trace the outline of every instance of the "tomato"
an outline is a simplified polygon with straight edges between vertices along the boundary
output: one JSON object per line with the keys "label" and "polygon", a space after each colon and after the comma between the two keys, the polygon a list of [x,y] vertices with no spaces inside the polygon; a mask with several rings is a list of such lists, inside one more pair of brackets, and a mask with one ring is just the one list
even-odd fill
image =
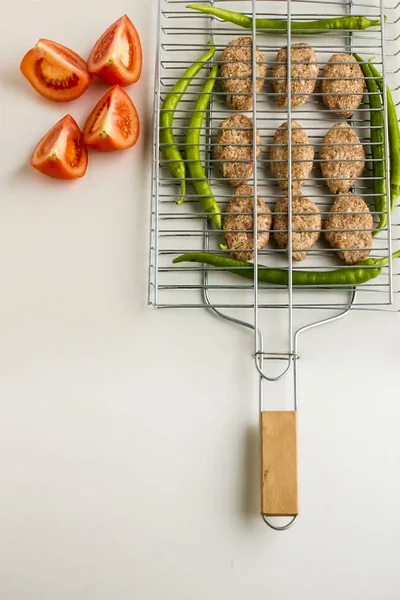
{"label": "tomato", "polygon": [[40,39],[35,47],[29,50],[22,60],[20,67],[22,73],[37,92],[46,98],[58,102],[66,102],[76,99],[85,92],[92,78],[83,59],[70,49],[55,42],[45,39]]}
{"label": "tomato", "polygon": [[84,142],[89,146],[100,151],[110,151],[118,149],[124,149],[132,147],[136,142],[139,136],[140,130],[140,124],[138,115],[135,107],[132,101],[128,95],[119,85],[115,85],[99,101],[87,119],[83,130]]}
{"label": "tomato", "polygon": [[41,140],[34,150],[30,161],[32,166],[43,174],[60,179],[74,179],[82,177],[86,172],[88,161],[88,156],[87,149],[83,141],[83,135],[74,119],[68,113],[64,118],[59,121]]}
{"label": "tomato", "polygon": [[122,86],[126,86],[136,82],[140,78],[142,66],[142,50],[139,36],[133,24],[128,17],[124,15],[109,27],[96,43],[92,50],[88,59],[88,68],[90,73],[96,75],[110,85],[118,84]]}

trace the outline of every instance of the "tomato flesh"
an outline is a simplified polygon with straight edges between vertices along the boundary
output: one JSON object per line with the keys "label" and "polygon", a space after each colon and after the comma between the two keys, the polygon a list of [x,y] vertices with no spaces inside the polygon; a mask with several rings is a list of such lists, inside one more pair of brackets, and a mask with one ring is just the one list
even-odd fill
{"label": "tomato flesh", "polygon": [[140,124],[138,115],[135,107],[132,101],[128,95],[119,85],[116,85],[104,95],[96,105],[86,121],[83,131],[84,142],[89,146],[100,151],[111,151],[119,149],[126,149],[132,147],[136,142],[139,136],[140,130]]}
{"label": "tomato flesh", "polygon": [[55,125],[42,139],[36,147],[31,158],[31,165],[40,172],[51,177],[62,179],[74,179],[82,177],[86,172],[88,161],[87,149],[83,140],[83,135],[74,119],[68,114]]}
{"label": "tomato flesh", "polygon": [[88,61],[88,68],[90,73],[97,76],[110,85],[118,84],[122,86],[126,86],[136,82],[140,78],[142,66],[142,51],[140,39],[137,31],[133,24],[128,17],[124,15],[109,27],[96,43],[91,52]]}
{"label": "tomato flesh", "polygon": [[65,69],[57,65],[51,63],[45,59],[39,59],[35,64],[35,74],[38,80],[41,80],[44,85],[54,90],[77,87],[79,81],[79,77],[75,73],[71,74]]}
{"label": "tomato flesh", "polygon": [[68,48],[50,40],[40,39],[34,48],[30,49],[22,60],[20,68],[23,74],[38,93],[48,99],[59,102],[66,102],[76,99],[86,91],[92,77],[87,68],[85,61],[78,55]]}

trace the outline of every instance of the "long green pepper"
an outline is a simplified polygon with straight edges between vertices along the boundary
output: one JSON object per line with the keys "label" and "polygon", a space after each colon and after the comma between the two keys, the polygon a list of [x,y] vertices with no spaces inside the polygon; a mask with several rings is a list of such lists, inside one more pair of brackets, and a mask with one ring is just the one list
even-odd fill
{"label": "long green pepper", "polygon": [[161,153],[164,159],[171,174],[176,178],[180,180],[181,190],[181,196],[177,203],[180,204],[184,201],[186,190],[186,178],[185,164],[181,154],[176,144],[173,131],[173,120],[175,112],[179,102],[193,79],[207,62],[212,58],[215,52],[215,45],[210,41],[211,48],[191,65],[185,72],[180,80],[176,83],[163,102],[160,113],[160,129],[159,140]]}
{"label": "long green pepper", "polygon": [[[379,276],[384,266],[388,264],[388,256],[378,259],[370,258],[353,267],[343,268],[331,271],[314,271],[292,270],[293,286],[325,286],[346,285],[353,286],[363,284]],[[224,256],[200,252],[190,252],[173,259],[173,263],[192,262],[200,263],[223,269],[236,275],[250,280],[254,280],[254,265],[249,262],[235,260]],[[261,283],[287,286],[289,278],[287,270],[263,267],[258,267],[258,281]],[[400,250],[392,254],[393,259],[400,258]]]}
{"label": "long green pepper", "polygon": [[211,69],[209,77],[204,86],[197,100],[190,118],[186,135],[186,152],[187,166],[192,186],[204,211],[209,214],[215,225],[218,229],[222,229],[221,216],[221,210],[219,205],[214,196],[202,164],[200,154],[200,136],[206,110],[209,104],[212,91],[213,91],[218,71],[218,64]]}
{"label": "long green pepper", "polygon": [[[391,92],[388,86],[386,86],[386,94],[388,121],[390,160],[390,172],[391,194],[391,211],[395,209],[396,202],[400,195],[400,130],[396,108]],[[383,79],[382,75],[371,61],[373,60],[370,58],[369,65],[372,74],[375,78],[382,95],[384,92],[383,83]]]}
{"label": "long green pepper", "polygon": [[370,135],[371,143],[371,153],[373,160],[373,187],[375,211],[379,214],[379,222],[373,234],[374,238],[387,224],[387,214],[388,210],[387,199],[386,172],[386,161],[383,106],[381,96],[377,83],[372,74],[369,64],[364,62],[358,54],[353,55],[360,64],[367,86],[370,110],[370,119],[371,131]]}
{"label": "long green pepper", "polygon": [[[291,32],[300,34],[304,32],[313,33],[325,32],[331,30],[364,30],[370,27],[381,25],[381,19],[371,20],[363,16],[350,16],[344,17],[320,19],[315,21],[305,21],[303,22],[291,21]],[[190,4],[185,7],[211,15],[221,20],[230,22],[241,27],[248,29],[252,29],[252,18],[241,13],[236,12],[211,6]],[[268,33],[279,32],[287,32],[287,20],[281,20],[256,18],[256,30],[269,30]]]}

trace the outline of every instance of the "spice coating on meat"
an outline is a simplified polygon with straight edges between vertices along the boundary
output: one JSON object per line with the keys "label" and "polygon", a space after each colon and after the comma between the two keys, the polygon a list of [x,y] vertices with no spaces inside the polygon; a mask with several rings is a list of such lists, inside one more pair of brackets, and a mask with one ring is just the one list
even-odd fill
{"label": "spice coating on meat", "polygon": [[[293,260],[300,261],[304,260],[308,252],[319,238],[322,224],[321,214],[318,208],[312,201],[300,194],[292,198],[292,254]],[[275,212],[280,214],[275,214],[273,227],[274,231],[274,238],[279,248],[287,250],[289,241],[288,228],[289,221],[288,216],[288,197],[278,198],[275,208]]]}
{"label": "spice coating on meat", "polygon": [[[292,150],[291,154],[292,164],[292,188],[297,189],[301,188],[313,169],[314,150],[306,133],[299,123],[292,119],[291,124],[291,142]],[[281,189],[286,190],[289,188],[288,181],[288,123],[285,122],[279,127],[274,136],[273,143],[270,153],[270,167],[272,175],[276,178]]]}
{"label": "spice coating on meat", "polygon": [[341,117],[349,118],[362,102],[365,83],[362,71],[357,61],[352,55],[343,53],[333,54],[324,69],[322,77],[321,88],[322,97],[323,101],[327,107]]}
{"label": "spice coating on meat", "polygon": [[[301,43],[292,45],[290,54],[291,62],[291,107],[295,108],[303,105],[314,91],[319,71],[319,63],[313,49],[307,44]],[[287,47],[279,50],[272,69],[272,83],[273,89],[276,95],[275,100],[276,104],[281,107],[288,107],[287,63]]]}
{"label": "spice coating on meat", "polygon": [[[229,117],[220,123],[216,139],[216,144],[214,150],[214,159],[218,161],[222,176],[228,179],[232,186],[237,187],[246,182],[253,174],[253,120],[243,115],[237,114]],[[258,158],[261,153],[261,139],[257,131],[257,144],[256,157]]]}
{"label": "spice coating on meat", "polygon": [[[226,93],[226,100],[228,105],[235,110],[251,110],[253,102],[252,37],[239,37],[228,44],[221,56],[220,63],[221,87]],[[256,59],[257,63],[256,68],[256,89],[259,93],[263,86],[265,78],[267,74],[267,66],[265,56],[257,47],[256,52]]]}
{"label": "spice coating on meat", "polygon": [[[236,191],[232,199],[229,203],[226,209],[226,215],[224,221],[225,238],[228,246],[232,251],[232,257],[238,260],[244,260],[246,261],[254,259],[254,198],[253,187],[243,183]],[[269,240],[269,232],[272,222],[271,211],[260,196],[257,193],[257,249],[259,250],[265,247]]]}
{"label": "spice coating on meat", "polygon": [[325,238],[334,248],[339,249],[338,255],[349,265],[356,264],[368,258],[372,245],[372,241],[373,219],[368,206],[360,196],[352,195],[340,195],[336,199],[325,222]]}

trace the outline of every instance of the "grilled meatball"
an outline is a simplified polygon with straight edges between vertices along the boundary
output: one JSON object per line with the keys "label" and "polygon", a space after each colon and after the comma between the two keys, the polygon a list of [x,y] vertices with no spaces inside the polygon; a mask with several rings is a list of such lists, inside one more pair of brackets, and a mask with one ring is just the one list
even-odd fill
{"label": "grilled meatball", "polygon": [[[297,107],[303,105],[314,91],[319,71],[319,67],[318,60],[312,48],[308,44],[302,43],[292,45],[291,50],[291,107]],[[287,108],[288,104],[287,91],[288,93],[287,80],[287,47],[283,47],[278,53],[272,71],[272,81],[273,89],[276,94],[275,101],[278,106]]]}
{"label": "grilled meatball", "polygon": [[362,197],[354,195],[344,195],[340,194],[336,199],[325,222],[325,239],[335,248],[340,249],[339,256],[349,265],[356,264],[366,259],[370,253],[372,242],[373,219],[369,209]]}
{"label": "grilled meatball", "polygon": [[362,102],[364,87],[364,78],[363,73],[357,61],[352,55],[343,53],[333,54],[324,69],[321,84],[321,90],[323,101],[329,109],[333,111],[341,117],[349,118]]}
{"label": "grilled meatball", "polygon": [[[304,129],[295,120],[291,120],[291,138],[292,150],[291,154],[292,162],[292,188],[297,189],[301,188],[310,174],[313,166],[314,150]],[[280,187],[284,190],[288,190],[288,123],[286,122],[279,127],[274,136],[273,145],[270,152],[270,167],[272,175],[277,179]]]}
{"label": "grilled meatball", "polygon": [[[317,206],[310,200],[300,193],[292,198],[292,254],[293,260],[300,261],[305,259],[308,251],[312,248],[320,236],[321,226],[321,215]],[[287,249],[288,245],[288,197],[278,198],[275,208],[275,213],[283,213],[274,215],[274,238],[279,248],[283,249]]]}
{"label": "grilled meatball", "polygon": [[[228,44],[221,56],[221,65],[220,74],[222,78],[221,83],[222,89],[227,93],[226,100],[228,105],[232,108],[238,110],[251,110],[253,101],[252,62],[252,37],[239,37]],[[256,52],[256,58],[257,62],[256,71],[257,78],[256,83],[257,92],[261,91],[267,72],[267,66],[265,56],[257,47]]]}
{"label": "grilled meatball", "polygon": [[361,176],[365,166],[365,152],[357,134],[347,123],[336,123],[324,137],[323,144],[319,152],[319,157],[321,161],[321,171],[331,192],[335,194],[340,193],[347,193],[355,185],[357,178]]}
{"label": "grilled meatball", "polygon": [[[254,205],[253,192],[253,187],[243,183],[236,191],[232,199],[229,203],[226,209],[226,215],[224,221],[225,238],[228,246],[232,251],[233,258],[240,260],[252,260],[254,256],[254,234],[253,209]],[[266,246],[269,240],[269,232],[272,220],[271,213],[269,208],[257,193],[257,248],[261,249]]]}
{"label": "grilled meatball", "polygon": [[[253,120],[243,115],[237,114],[229,117],[220,123],[214,151],[214,158],[219,162],[219,166],[223,177],[229,179],[232,186],[237,187],[253,176]],[[261,143],[259,134],[257,131],[257,144],[256,157],[258,158],[261,153]]]}

